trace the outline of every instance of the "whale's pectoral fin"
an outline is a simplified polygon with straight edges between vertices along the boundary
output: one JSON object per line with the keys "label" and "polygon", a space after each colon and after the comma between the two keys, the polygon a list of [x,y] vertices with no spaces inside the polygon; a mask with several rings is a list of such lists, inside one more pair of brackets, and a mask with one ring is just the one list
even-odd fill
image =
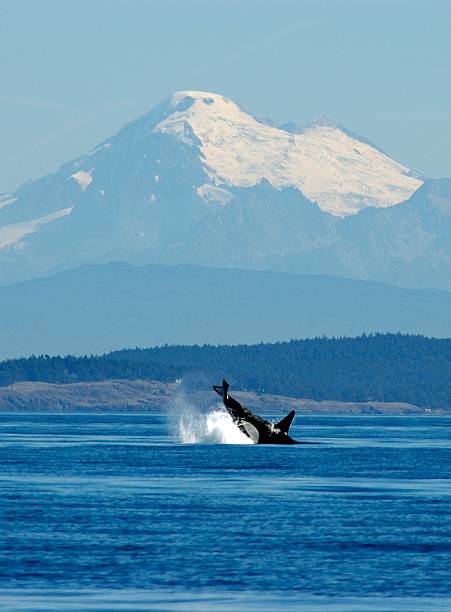
{"label": "whale's pectoral fin", "polygon": [[247,421],[243,420],[237,424],[240,430],[256,444],[258,444],[260,435],[258,429],[251,423]]}
{"label": "whale's pectoral fin", "polygon": [[293,409],[290,413],[277,423],[276,423],[274,427],[279,429],[283,432],[287,434],[292,422],[295,415],[295,411]]}

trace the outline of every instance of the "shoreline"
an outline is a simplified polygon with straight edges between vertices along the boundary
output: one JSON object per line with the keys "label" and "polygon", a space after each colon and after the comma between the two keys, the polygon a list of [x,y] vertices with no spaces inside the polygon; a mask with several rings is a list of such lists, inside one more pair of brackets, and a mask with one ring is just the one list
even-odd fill
{"label": "shoreline", "polygon": [[[84,382],[59,384],[24,381],[0,388],[0,413],[63,414],[160,414],[179,409],[186,405],[196,406],[203,409],[216,408],[218,403],[210,391],[188,391],[181,384],[144,380],[120,380],[114,379],[97,382]],[[372,416],[451,416],[451,409],[422,407],[402,402],[380,402],[376,401],[346,402],[331,400],[321,401],[237,390],[233,393],[239,401],[250,408],[264,414],[282,414],[294,409],[298,415],[325,416],[359,415]]]}

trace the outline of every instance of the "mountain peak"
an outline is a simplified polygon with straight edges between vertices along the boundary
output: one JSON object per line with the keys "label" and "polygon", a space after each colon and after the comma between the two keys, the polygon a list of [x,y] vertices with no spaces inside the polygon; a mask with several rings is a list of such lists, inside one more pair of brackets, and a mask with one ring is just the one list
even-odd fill
{"label": "mountain peak", "polygon": [[171,114],[174,113],[182,113],[189,110],[194,114],[217,115],[227,117],[232,110],[240,111],[239,107],[231,100],[219,94],[203,91],[182,90],[174,93],[169,99],[167,103],[167,112]]}
{"label": "mountain peak", "polygon": [[187,145],[199,147],[203,166],[212,184],[218,187],[250,187],[265,179],[276,188],[295,187],[323,210],[337,216],[347,216],[367,207],[389,207],[405,200],[423,183],[404,166],[395,161],[375,147],[328,120],[321,119],[297,133],[261,122],[224,96],[208,92],[181,91],[174,93],[169,102],[169,113],[154,127],[154,132],[172,135]]}
{"label": "mountain peak", "polygon": [[198,100],[208,105],[217,102],[221,102],[232,103],[232,101],[225,97],[219,94],[210,92],[203,91],[187,90],[175,91],[170,98],[170,106],[176,106],[182,101],[187,98],[190,98],[195,101]]}
{"label": "mountain peak", "polygon": [[319,116],[309,123],[304,129],[308,129],[323,128],[323,127],[335,129],[342,129],[340,125],[336,122],[329,118],[324,116]]}

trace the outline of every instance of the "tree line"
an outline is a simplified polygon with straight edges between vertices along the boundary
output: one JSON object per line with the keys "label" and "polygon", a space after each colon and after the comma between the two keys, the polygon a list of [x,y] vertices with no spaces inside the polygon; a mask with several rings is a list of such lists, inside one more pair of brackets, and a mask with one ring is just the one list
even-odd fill
{"label": "tree line", "polygon": [[164,346],[144,349],[126,349],[98,356],[56,356],[40,355],[0,362],[0,386],[22,381],[40,381],[54,383],[86,382],[113,379],[148,379],[172,382],[178,379],[191,379],[210,385],[225,377],[237,388],[263,393],[277,394],[317,400],[409,402],[423,407],[438,407],[451,408],[451,339],[436,339],[415,335],[391,334],[365,334],[356,338],[317,338],[267,344],[227,346],[223,345]]}

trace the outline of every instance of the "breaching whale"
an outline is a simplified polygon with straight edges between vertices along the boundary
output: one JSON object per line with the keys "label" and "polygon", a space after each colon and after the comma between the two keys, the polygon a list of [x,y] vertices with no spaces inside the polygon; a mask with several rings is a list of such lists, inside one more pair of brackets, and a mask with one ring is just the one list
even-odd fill
{"label": "breaching whale", "polygon": [[224,378],[221,385],[213,385],[213,389],[223,398],[223,402],[234,422],[242,432],[250,438],[256,444],[300,444],[305,443],[296,441],[288,435],[288,431],[295,415],[295,411],[293,410],[281,420],[274,424],[262,418],[243,406],[228,394],[229,384]]}

